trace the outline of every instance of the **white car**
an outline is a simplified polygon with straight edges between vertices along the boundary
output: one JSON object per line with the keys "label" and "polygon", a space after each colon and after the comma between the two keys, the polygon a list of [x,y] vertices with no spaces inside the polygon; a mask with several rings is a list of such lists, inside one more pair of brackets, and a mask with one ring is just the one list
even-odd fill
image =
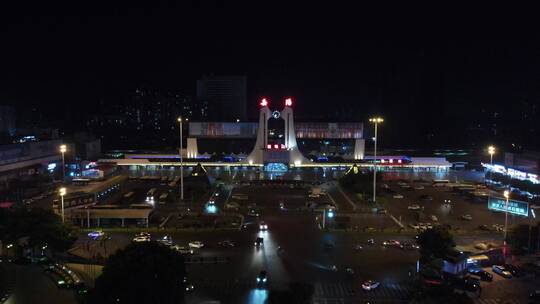
{"label": "white car", "polygon": [[430,218],[433,222],[438,222],[438,220],[437,216],[433,215],[431,215]]}
{"label": "white car", "polygon": [[150,237],[146,236],[144,236],[138,235],[133,238],[133,242],[148,242],[150,241]]}
{"label": "white car", "polygon": [[408,205],[408,210],[421,210],[422,208],[422,207],[416,204],[414,204],[409,206]]}
{"label": "white car", "polygon": [[404,196],[400,194],[397,194],[393,195],[393,198],[399,199],[403,199],[404,197]]}
{"label": "white car", "polygon": [[106,234],[101,230],[96,230],[98,231],[93,231],[88,233],[88,237],[94,240],[96,240],[104,236]]}
{"label": "white car", "polygon": [[380,286],[380,283],[377,281],[371,280],[369,280],[362,283],[362,289],[367,291],[371,291],[371,290],[375,289]]}
{"label": "white car", "polygon": [[181,254],[192,254],[194,253],[193,249],[183,246],[177,245],[173,245],[175,246],[171,246],[170,248],[177,251]]}
{"label": "white car", "polygon": [[464,214],[466,215],[462,215],[461,218],[461,219],[470,221],[472,220],[472,216],[470,214]]}
{"label": "white car", "polygon": [[197,248],[198,249],[204,247],[204,244],[200,241],[193,241],[188,243],[189,247],[193,248]]}
{"label": "white car", "polygon": [[263,221],[261,221],[259,225],[259,230],[263,231],[268,230],[268,225]]}

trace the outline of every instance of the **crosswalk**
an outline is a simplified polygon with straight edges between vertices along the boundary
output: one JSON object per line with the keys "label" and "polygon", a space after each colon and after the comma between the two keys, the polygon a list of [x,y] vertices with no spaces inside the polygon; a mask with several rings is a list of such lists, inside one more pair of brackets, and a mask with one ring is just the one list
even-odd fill
{"label": "crosswalk", "polygon": [[369,291],[362,290],[359,285],[355,285],[352,283],[339,282],[335,283],[315,283],[314,297],[319,298],[346,298],[351,297],[369,299],[403,299],[407,297],[409,293],[409,289],[405,284],[389,283],[383,283],[376,289]]}
{"label": "crosswalk", "polygon": [[476,304],[518,304],[523,302],[515,299],[485,299],[477,298],[479,299],[475,299],[474,302]]}
{"label": "crosswalk", "polygon": [[[365,291],[361,289],[359,285],[352,282],[319,282],[314,284],[314,292],[313,297],[315,303],[349,303],[344,300],[361,299],[395,300],[406,299],[410,290],[406,284],[388,283],[383,283],[377,289],[370,291]],[[205,279],[194,279],[192,283],[196,285],[196,289],[211,291],[215,293],[231,295],[241,293],[250,289],[256,288],[256,282],[252,280],[232,280],[228,281]]]}

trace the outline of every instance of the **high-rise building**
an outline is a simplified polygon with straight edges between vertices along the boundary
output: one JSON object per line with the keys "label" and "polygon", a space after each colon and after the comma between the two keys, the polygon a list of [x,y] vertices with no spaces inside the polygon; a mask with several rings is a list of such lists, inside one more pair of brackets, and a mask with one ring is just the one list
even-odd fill
{"label": "high-rise building", "polygon": [[0,105],[0,135],[7,135],[12,136],[14,135],[16,130],[15,121],[15,111],[14,107],[8,106],[4,106]]}
{"label": "high-rise building", "polygon": [[225,121],[245,120],[247,115],[246,110],[247,81],[245,76],[205,76],[201,79],[197,81],[197,98],[200,103],[208,103],[208,119],[212,120]]}

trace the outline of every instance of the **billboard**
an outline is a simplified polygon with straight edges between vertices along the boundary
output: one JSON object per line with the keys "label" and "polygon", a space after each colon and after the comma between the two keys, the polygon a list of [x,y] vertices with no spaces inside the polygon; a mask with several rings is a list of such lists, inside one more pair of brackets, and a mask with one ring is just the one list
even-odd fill
{"label": "billboard", "polygon": [[359,139],[363,138],[363,123],[324,123],[314,122],[312,123],[295,123],[295,129],[297,138],[303,139]]}
{"label": "billboard", "polygon": [[514,200],[508,200],[508,205],[506,205],[506,199],[504,198],[493,197],[489,197],[488,202],[488,209],[492,210],[497,211],[507,212],[511,214],[528,217],[529,206],[527,202],[520,201]]}
{"label": "billboard", "polygon": [[237,123],[217,122],[189,122],[189,137],[225,138],[255,138],[257,134],[258,123],[241,122]]}

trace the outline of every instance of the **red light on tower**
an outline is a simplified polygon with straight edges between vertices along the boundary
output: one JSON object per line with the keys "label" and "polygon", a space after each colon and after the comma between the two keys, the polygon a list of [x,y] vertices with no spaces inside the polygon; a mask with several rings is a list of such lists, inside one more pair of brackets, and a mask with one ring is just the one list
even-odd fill
{"label": "red light on tower", "polygon": [[260,104],[263,108],[264,107],[268,106],[268,102],[266,98],[262,98],[260,102]]}
{"label": "red light on tower", "polygon": [[286,98],[285,101],[285,106],[287,106],[291,107],[292,105],[292,98]]}
{"label": "red light on tower", "polygon": [[277,149],[280,147],[276,144],[274,144],[274,148]]}

